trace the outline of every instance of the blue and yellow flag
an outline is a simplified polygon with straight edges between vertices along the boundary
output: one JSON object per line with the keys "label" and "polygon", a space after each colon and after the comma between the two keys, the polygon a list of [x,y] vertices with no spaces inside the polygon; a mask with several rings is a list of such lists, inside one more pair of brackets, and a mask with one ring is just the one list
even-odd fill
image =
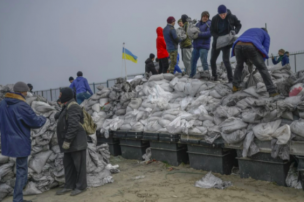
{"label": "blue and yellow flag", "polygon": [[137,56],[133,55],[128,49],[124,48],[123,47],[122,54],[122,59],[126,59],[131,61],[135,63],[137,63]]}

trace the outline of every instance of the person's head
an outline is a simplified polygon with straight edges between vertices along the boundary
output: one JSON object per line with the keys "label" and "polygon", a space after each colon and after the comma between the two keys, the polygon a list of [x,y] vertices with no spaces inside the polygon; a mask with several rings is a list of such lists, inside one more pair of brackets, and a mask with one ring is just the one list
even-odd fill
{"label": "person's head", "polygon": [[183,24],[187,22],[187,20],[189,17],[185,14],[181,16],[181,21],[182,19]]}
{"label": "person's head", "polygon": [[167,23],[173,26],[175,25],[175,21],[176,21],[174,17],[171,16],[167,18]]}
{"label": "person's head", "polygon": [[287,51],[285,53],[289,58],[289,52]]}
{"label": "person's head", "polygon": [[73,83],[74,79],[73,77],[69,77],[69,82],[72,83]]}
{"label": "person's head", "polygon": [[285,51],[284,49],[280,49],[278,52],[278,53],[280,56],[284,55]]}
{"label": "person's head", "polygon": [[74,94],[71,88],[67,87],[65,88],[63,88],[60,90],[60,94],[59,99],[62,104],[64,104],[68,102],[74,98]]}
{"label": "person's head", "polygon": [[267,33],[268,33],[268,30],[265,28],[260,28],[263,30]]}
{"label": "person's head", "polygon": [[27,86],[29,87],[29,91],[32,91],[33,87],[32,84],[28,83]]}
{"label": "person's head", "polygon": [[204,11],[203,13],[202,11],[201,18],[202,23],[203,22],[207,22],[209,19],[210,15],[208,11]]}
{"label": "person's head", "polygon": [[218,8],[218,13],[221,18],[221,19],[225,19],[227,15],[227,9],[225,5],[220,5]]}
{"label": "person's head", "polygon": [[77,74],[78,77],[83,76],[83,73],[80,71],[78,71]]}
{"label": "person's head", "polygon": [[184,25],[181,18],[180,20],[179,18],[178,23],[178,25],[181,27],[185,26]]}
{"label": "person's head", "polygon": [[27,92],[29,91],[29,88],[27,84],[23,82],[18,82],[14,85],[13,90],[15,93],[19,93],[23,95],[23,96],[27,96]]}
{"label": "person's head", "polygon": [[153,62],[155,58],[155,56],[152,52],[149,57]]}

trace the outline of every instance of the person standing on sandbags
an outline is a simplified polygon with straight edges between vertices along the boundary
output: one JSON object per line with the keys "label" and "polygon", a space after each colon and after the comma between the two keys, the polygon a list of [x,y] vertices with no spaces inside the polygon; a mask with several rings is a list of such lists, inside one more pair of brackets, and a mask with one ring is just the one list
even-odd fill
{"label": "person standing on sandbags", "polygon": [[157,36],[156,43],[157,53],[157,57],[159,60],[159,69],[158,74],[167,73],[169,67],[169,63],[168,59],[169,55],[163,33],[163,28],[159,27],[156,30]]}
{"label": "person standing on sandbags", "polygon": [[149,57],[145,62],[145,72],[147,76],[147,80],[150,76],[150,75],[154,75],[158,74],[155,68],[154,62],[155,56],[152,52],[149,56]]}
{"label": "person standing on sandbags", "polygon": [[230,62],[230,53],[231,45],[229,45],[219,49],[216,49],[217,43],[217,38],[221,36],[224,36],[230,34],[234,35],[239,33],[240,30],[242,26],[240,22],[236,16],[232,14],[230,10],[225,7],[227,6],[221,5],[218,8],[218,14],[216,15],[212,18],[210,30],[213,37],[213,40],[211,54],[211,60],[210,60],[212,71],[212,76],[214,77],[214,81],[218,81],[217,68],[216,61],[221,51],[222,51],[223,57],[223,61],[225,65],[227,72],[228,79],[229,83],[233,80],[232,70]]}
{"label": "person standing on sandbags", "polygon": [[70,86],[71,89],[76,89],[76,99],[78,104],[80,105],[85,99],[89,99],[93,94],[93,93],[88,83],[87,79],[83,77],[83,73],[80,71],[78,72],[77,73],[77,77]]}
{"label": "person standing on sandbags", "polygon": [[189,77],[191,73],[191,65],[192,47],[192,41],[190,37],[188,36],[187,31],[188,33],[189,24],[187,20],[189,17],[185,14],[181,16],[181,20],[183,25],[182,27],[184,30],[187,36],[183,41],[181,41],[180,45],[182,57],[182,60],[184,64],[185,70],[185,75],[186,73]]}
{"label": "person standing on sandbags", "polygon": [[27,183],[28,169],[28,157],[31,153],[31,137],[30,133],[31,128],[39,128],[43,126],[46,122],[46,118],[42,116],[37,116],[30,106],[26,102],[25,98],[29,89],[27,84],[23,82],[17,82],[13,88],[14,92],[6,93],[5,98],[1,101],[0,106],[0,120],[1,142],[1,151],[2,155],[10,157],[16,158],[16,180],[14,190],[13,198],[13,202],[31,202],[23,199],[23,194],[22,192]]}
{"label": "person standing on sandbags", "polygon": [[277,63],[281,62],[282,66],[286,66],[284,65],[289,64],[289,54],[288,52],[288,56],[284,49],[280,49],[278,52],[279,57],[276,57],[276,59],[273,55],[272,57],[272,61],[274,65],[279,64]]}
{"label": "person standing on sandbags", "polygon": [[278,96],[277,90],[272,81],[269,73],[264,61],[268,58],[268,54],[270,45],[270,36],[265,28],[251,28],[244,32],[234,43],[232,49],[232,58],[235,54],[237,63],[234,75],[233,84],[233,92],[236,92],[240,90],[240,85],[242,81],[242,73],[244,66],[244,62],[249,62],[255,65],[257,69],[261,75],[265,84],[270,97]]}
{"label": "person standing on sandbags", "polygon": [[209,20],[210,15],[208,11],[204,11],[201,15],[201,21],[199,21],[196,25],[200,30],[200,32],[197,39],[193,40],[193,49],[192,56],[191,69],[191,73],[190,77],[196,76],[197,62],[200,57],[204,72],[204,77],[210,77],[210,74],[207,60],[210,47],[211,37],[210,27],[211,25],[211,20]]}
{"label": "person standing on sandbags", "polygon": [[166,27],[164,28],[163,33],[166,44],[166,47],[168,52],[170,56],[170,61],[171,61],[168,72],[174,74],[174,70],[177,60],[178,44],[180,41],[180,40],[177,35],[175,30],[174,27],[176,21],[174,17],[170,16],[169,18],[168,16],[167,23],[168,23]]}
{"label": "person standing on sandbags", "polygon": [[80,123],[83,124],[84,118],[83,112],[81,107],[76,103],[73,97],[73,92],[71,88],[62,88],[60,92],[60,96],[59,98],[62,106],[62,110],[55,115],[55,119],[58,120],[57,125],[57,136],[58,142],[60,149],[64,154],[63,162],[65,175],[65,184],[64,188],[56,192],[56,195],[61,195],[70,192],[72,197],[85,191],[87,187],[86,158],[87,146],[87,137],[86,132]]}
{"label": "person standing on sandbags", "polygon": [[[70,86],[74,81],[74,78],[72,77],[73,76],[69,77]],[[74,86],[73,90],[74,96],[75,101],[76,99],[76,89]]]}

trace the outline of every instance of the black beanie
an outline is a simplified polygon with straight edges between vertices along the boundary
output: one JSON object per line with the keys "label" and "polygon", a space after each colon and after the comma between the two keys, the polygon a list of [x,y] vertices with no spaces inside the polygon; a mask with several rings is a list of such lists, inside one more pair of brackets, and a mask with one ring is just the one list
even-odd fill
{"label": "black beanie", "polygon": [[181,16],[181,19],[183,23],[187,22],[188,16],[184,14],[184,15]]}
{"label": "black beanie", "polygon": [[151,59],[155,58],[155,56],[152,52],[149,57]]}
{"label": "black beanie", "polygon": [[65,88],[63,88],[59,91],[62,93],[60,99],[61,103],[65,103],[69,101],[74,98],[74,94],[71,88],[67,87]]}
{"label": "black beanie", "polygon": [[83,73],[80,71],[78,71],[77,74],[77,76],[83,76]]}
{"label": "black beanie", "polygon": [[69,81],[73,80],[75,79],[71,76],[70,78],[69,76]]}

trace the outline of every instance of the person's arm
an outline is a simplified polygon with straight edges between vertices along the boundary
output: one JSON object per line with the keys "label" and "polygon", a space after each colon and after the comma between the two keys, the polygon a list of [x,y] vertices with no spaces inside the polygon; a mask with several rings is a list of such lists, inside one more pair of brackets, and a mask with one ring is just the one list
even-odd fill
{"label": "person's arm", "polygon": [[45,123],[46,122],[46,118],[42,116],[37,116],[30,106],[26,103],[22,103],[18,109],[18,116],[17,118],[26,124],[28,127],[33,128],[38,128],[42,127]]}
{"label": "person's arm", "polygon": [[157,72],[155,68],[153,61],[152,63],[150,63],[148,67],[149,67],[148,70],[148,72],[152,72],[153,75],[157,74]]}
{"label": "person's arm", "polygon": [[207,39],[211,37],[211,31],[210,30],[211,22],[208,22],[206,23],[207,29],[201,30],[201,31],[198,36],[198,38]]}
{"label": "person's arm", "polygon": [[214,17],[211,22],[210,31],[211,34],[214,38],[218,38],[218,34],[216,28],[217,30],[217,27],[215,17]]}
{"label": "person's arm", "polygon": [[69,87],[74,91],[75,86],[74,81],[73,81],[70,85]]}
{"label": "person's arm", "polygon": [[282,66],[286,66],[284,65],[289,64],[289,58],[286,56],[285,55],[282,59]]}
{"label": "person's arm", "polygon": [[272,63],[275,65],[279,63],[279,61],[274,58],[276,57],[272,58]]}
{"label": "person's arm", "polygon": [[75,138],[79,130],[81,117],[82,117],[82,110],[78,109],[81,107],[77,105],[71,105],[67,111],[67,122],[68,126],[66,135],[65,136],[65,140],[63,141],[71,143]]}
{"label": "person's arm", "polygon": [[87,79],[85,79],[85,86],[87,91],[92,95],[93,95],[93,93],[88,83]]}
{"label": "person's arm", "polygon": [[242,26],[240,21],[235,15],[234,17],[234,23],[235,29],[235,33],[238,34]]}
{"label": "person's arm", "polygon": [[173,27],[173,29],[171,29],[171,35],[174,41],[178,42],[177,43],[182,41],[178,38],[178,37],[176,33],[176,31]]}

